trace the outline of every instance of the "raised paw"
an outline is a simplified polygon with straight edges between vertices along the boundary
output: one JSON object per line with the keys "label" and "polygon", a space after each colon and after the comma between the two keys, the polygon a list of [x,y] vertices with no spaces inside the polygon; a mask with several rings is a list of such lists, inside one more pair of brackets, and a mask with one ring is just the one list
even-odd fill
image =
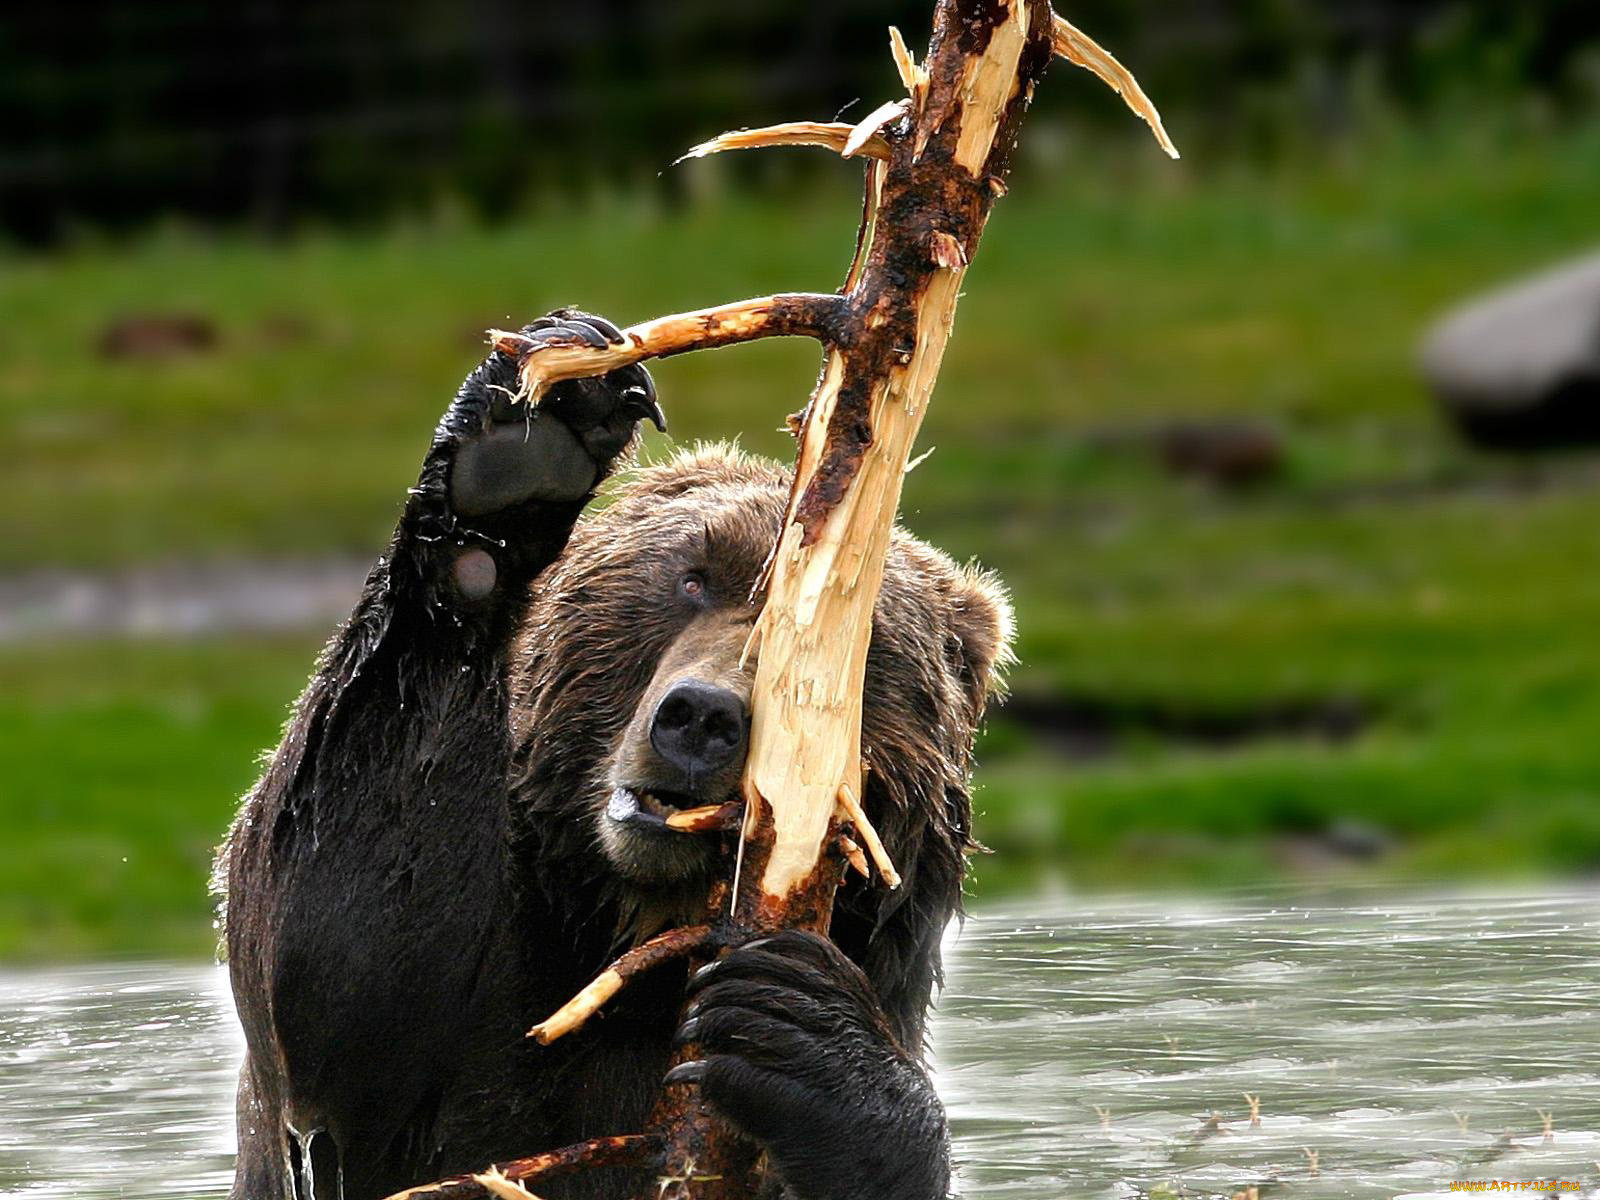
{"label": "raised paw", "polygon": [[697,1056],[668,1072],[666,1083],[698,1085],[714,1108],[765,1149],[791,1192],[801,1198],[927,1200],[947,1194],[948,1152],[943,1109],[921,1069],[895,1041],[866,976],[829,940],[807,932],[789,931],[743,944],[695,975],[690,982],[691,1001],[676,1042],[695,1046]]}
{"label": "raised paw", "polygon": [[[441,426],[436,445],[454,452],[449,472],[449,498],[456,514],[470,518],[496,513],[530,501],[572,502],[580,500],[593,490],[632,437],[638,420],[648,418],[664,431],[665,423],[650,375],[641,365],[626,366],[603,375],[557,383],[537,407],[516,401],[520,360],[497,349],[466,379]],[[573,310],[559,310],[524,327],[520,332],[531,348],[541,344],[586,344],[599,349],[621,339],[620,331],[606,319]]]}

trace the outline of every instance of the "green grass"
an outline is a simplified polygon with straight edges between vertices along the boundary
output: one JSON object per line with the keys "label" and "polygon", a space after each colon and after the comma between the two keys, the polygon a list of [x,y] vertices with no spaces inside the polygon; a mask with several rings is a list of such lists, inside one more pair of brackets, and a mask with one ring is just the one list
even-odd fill
{"label": "green grass", "polygon": [[[1023,164],[979,255],[922,444],[937,450],[907,481],[905,520],[930,540],[998,567],[1014,588],[1022,633],[1019,689],[1209,714],[1330,696],[1351,698],[1371,714],[1359,738],[1337,747],[1279,739],[1218,751],[1122,729],[1108,758],[1068,766],[996,719],[985,749],[980,891],[1052,872],[1089,884],[1228,882],[1301,872],[1284,839],[1355,819],[1395,840],[1383,872],[1455,877],[1600,869],[1599,462],[1582,455],[1529,464],[1468,453],[1438,423],[1413,373],[1416,338],[1430,316],[1461,294],[1585,247],[1600,209],[1600,128],[1577,131],[1375,135],[1268,170],[1113,156],[1100,176],[1082,174],[1099,152]],[[676,213],[604,198],[491,230],[441,219],[372,236],[309,234],[280,246],[172,231],[129,245],[0,262],[0,423],[11,488],[0,570],[54,563],[94,567],[165,557],[376,552],[440,409],[477,354],[475,331],[573,301],[626,320],[772,290],[833,287],[846,261],[857,200],[847,189],[809,188],[802,195],[721,195]],[[0,955],[200,951],[210,940],[202,885],[209,851],[304,675],[317,638],[289,642],[41,648],[0,652]],[[738,435],[751,449],[785,454],[780,417],[801,402],[816,370],[811,346],[775,342],[663,363],[656,372],[677,440]],[[1289,461],[1281,478],[1232,494],[1169,478],[1123,433],[1174,420],[1225,416],[1268,420],[1284,431]],[[221,352],[163,363],[103,363],[86,348],[114,315],[174,308],[211,315],[224,336]],[[303,324],[304,337],[277,342],[264,331],[283,316]]]}
{"label": "green grass", "polygon": [[1597,490],[1583,486],[1534,496],[1454,495],[1405,506],[1371,503],[1333,511],[1260,500],[1218,511],[1132,517],[1113,542],[1065,532],[1058,552],[1022,593],[1025,684],[1114,702],[1164,704],[1192,714],[1229,714],[1277,702],[1341,696],[1369,710],[1372,724],[1352,743],[1338,748],[1279,740],[1216,754],[1127,734],[1115,759],[1066,771],[1017,745],[998,718],[992,766],[985,774],[986,841],[1002,853],[997,873],[1067,861],[1078,879],[1107,883],[1160,875],[1225,882],[1295,871],[1265,840],[1276,834],[1313,833],[1351,819],[1389,834],[1401,850],[1382,870],[1407,875],[1487,877],[1509,873],[1600,871],[1600,636],[1593,618],[1600,600],[1594,538]]}
{"label": "green grass", "polygon": [[318,638],[273,642],[224,642],[171,645],[104,643],[7,652],[0,660],[0,762],[4,763],[0,873],[0,958],[66,958],[108,953],[205,955],[216,944],[206,886],[211,860],[239,797],[254,779],[260,751],[272,741],[305,677]]}
{"label": "green grass", "polygon": [[[843,186],[795,195],[729,196],[677,213],[603,197],[492,230],[440,220],[371,236],[308,235],[281,246],[174,231],[125,247],[88,246],[64,257],[0,259],[0,435],[11,448],[11,503],[0,566],[131,561],[162,555],[370,548],[383,533],[440,409],[481,350],[480,330],[576,301],[626,321],[773,290],[835,287],[848,257],[858,200]],[[945,494],[1060,506],[1063,470],[1094,476],[1099,464],[1072,453],[1086,428],[1186,415],[1265,413],[1304,426],[1298,467],[1309,482],[1429,465],[1442,451],[1411,370],[1415,332],[1434,309],[1473,288],[1570,251],[1593,238],[1600,129],[1544,139],[1383,142],[1270,173],[1230,167],[1207,175],[1157,156],[1114,156],[1109,177],[1075,175],[1077,161],[1023,166],[981,249],[924,442],[941,447],[912,490],[936,533]],[[801,402],[816,372],[813,347],[776,342],[662,363],[657,370],[679,439],[740,434],[752,448],[782,454],[781,415]],[[162,363],[99,361],[91,346],[106,322],[124,313],[193,310],[219,323],[222,352]],[[288,316],[307,334],[285,345],[264,327]]]}

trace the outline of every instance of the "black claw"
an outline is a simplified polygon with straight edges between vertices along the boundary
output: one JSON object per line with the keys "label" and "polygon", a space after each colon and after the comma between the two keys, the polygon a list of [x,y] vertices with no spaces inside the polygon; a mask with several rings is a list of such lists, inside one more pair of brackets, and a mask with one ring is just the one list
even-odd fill
{"label": "black claw", "polygon": [[589,320],[575,319],[564,323],[562,330],[570,334],[575,334],[588,346],[595,349],[603,349],[607,347],[609,342],[604,333],[595,327]]}
{"label": "black claw", "polygon": [[688,990],[693,990],[705,984],[720,965],[723,960],[718,959],[697,969],[690,975],[687,986]]}
{"label": "black claw", "polygon": [[623,339],[621,331],[614,323],[603,317],[594,314],[582,313],[575,316],[598,330],[608,338],[612,344],[620,343]]}
{"label": "black claw", "polygon": [[673,1039],[673,1046],[682,1046],[696,1041],[699,1033],[700,1023],[699,1018],[691,1016],[683,1021]]}
{"label": "black claw", "polygon": [[523,335],[531,342],[535,342],[548,346],[557,346],[581,344],[594,349],[604,349],[608,344],[603,334],[589,325],[575,321],[566,321],[561,323],[536,329]]}
{"label": "black claw", "polygon": [[651,420],[659,432],[665,433],[667,429],[666,417],[658,401],[653,380],[641,366],[638,373],[642,378],[642,384],[634,384],[625,389],[621,397],[621,407],[624,414],[632,417]]}
{"label": "black claw", "polygon": [[[632,437],[636,422],[647,419],[665,433],[666,419],[647,369],[635,363],[596,377],[565,381],[550,392],[548,404],[537,407],[515,401],[519,367],[530,355],[548,347],[571,346],[603,351],[626,342],[620,331],[610,321],[574,310],[558,310],[523,327],[515,344],[489,355],[469,377],[441,429],[456,449],[456,460],[449,471],[452,502],[463,516],[487,516],[532,499],[574,501],[586,496]],[[628,820],[660,824],[660,818],[638,810]]]}
{"label": "black claw", "polygon": [[707,1074],[708,1066],[706,1060],[691,1060],[673,1067],[665,1076],[662,1083],[666,1086],[681,1084],[699,1084]]}

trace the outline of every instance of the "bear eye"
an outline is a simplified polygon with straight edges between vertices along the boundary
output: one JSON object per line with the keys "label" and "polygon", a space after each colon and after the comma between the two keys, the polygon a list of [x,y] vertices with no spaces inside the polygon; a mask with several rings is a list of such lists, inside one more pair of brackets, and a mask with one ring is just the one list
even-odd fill
{"label": "bear eye", "polygon": [[707,587],[704,578],[699,572],[692,571],[685,574],[680,578],[677,589],[680,596],[697,603],[703,602],[706,597]]}

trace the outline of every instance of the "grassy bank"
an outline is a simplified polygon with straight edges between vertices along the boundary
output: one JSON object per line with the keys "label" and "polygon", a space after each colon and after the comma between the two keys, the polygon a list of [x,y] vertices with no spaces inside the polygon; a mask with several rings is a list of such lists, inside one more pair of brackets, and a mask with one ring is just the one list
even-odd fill
{"label": "grassy bank", "polygon": [[259,752],[272,741],[305,677],[316,641],[301,639],[281,642],[149,644],[105,643],[9,652],[0,657],[0,762],[5,763],[3,827],[0,839],[0,958],[68,958],[110,953],[204,955],[215,945],[206,887],[211,860],[238,797],[254,778]]}
{"label": "grassy bank", "polygon": [[[923,442],[935,452],[907,481],[906,521],[928,539],[996,566],[1014,587],[1023,639],[1016,688],[1034,707],[1093,714],[1091,745],[1060,746],[1040,720],[995,719],[985,749],[980,889],[1056,872],[1090,884],[1290,877],[1317,865],[1327,831],[1353,824],[1382,851],[1370,869],[1404,876],[1592,870],[1600,866],[1600,636],[1594,527],[1600,463],[1581,455],[1527,464],[1468,453],[1437,422],[1412,373],[1416,335],[1437,308],[1476,288],[1584,247],[1600,204],[1600,130],[1535,136],[1381,137],[1272,171],[1117,161],[1096,179],[1075,174],[1081,151],[1025,165],[984,246]],[[795,197],[723,196],[675,213],[601,200],[491,229],[440,221],[366,237],[308,235],[280,247],[167,233],[133,245],[0,264],[0,437],[15,448],[2,568],[115,565],[152,559],[376,551],[441,407],[477,354],[477,330],[573,301],[626,320],[770,290],[833,287],[848,255],[856,198],[843,188]],[[208,855],[321,639],[0,649],[0,956],[204,951],[210,937],[202,884]],[[678,439],[737,435],[754,450],[785,453],[779,418],[803,396],[816,367],[809,345],[769,344],[663,363],[656,374]],[[1278,471],[1242,489],[1171,475],[1151,449],[1150,432],[1183,420],[1260,422],[1282,440]],[[100,360],[91,347],[107,322],[134,311],[198,312],[216,323],[218,349],[169,361]],[[1321,706],[1349,714],[1337,735],[1268,718]]]}

